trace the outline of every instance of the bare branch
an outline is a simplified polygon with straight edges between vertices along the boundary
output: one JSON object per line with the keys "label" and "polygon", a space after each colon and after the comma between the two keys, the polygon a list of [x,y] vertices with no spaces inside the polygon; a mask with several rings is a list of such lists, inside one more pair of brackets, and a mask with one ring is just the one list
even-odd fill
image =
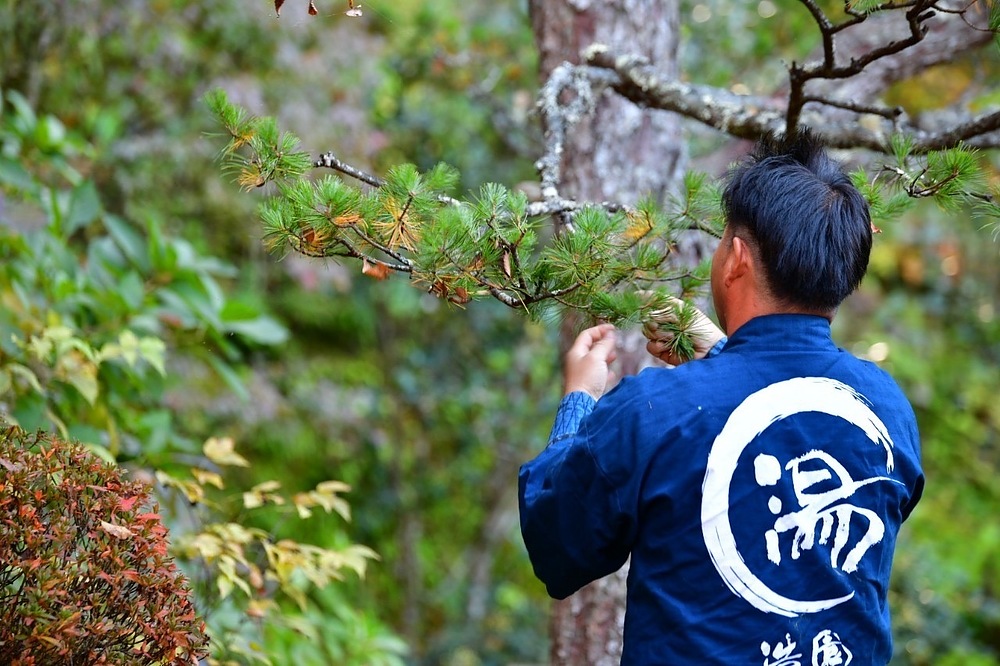
{"label": "bare branch", "polygon": [[920,152],[944,149],[956,145],[960,142],[964,142],[973,147],[994,148],[1000,146],[1000,111],[995,111],[954,123],[950,128],[936,133],[927,133],[919,137],[915,145]]}
{"label": "bare branch", "polygon": [[816,96],[810,96],[808,95],[803,98],[803,103],[806,104],[814,102],[820,104],[832,107],[851,111],[860,115],[868,114],[880,116],[890,120],[894,120],[902,115],[904,111],[901,107],[897,106],[892,108],[882,106],[868,105]]}
{"label": "bare branch", "polygon": [[318,168],[321,167],[330,168],[376,188],[382,187],[386,182],[382,179],[345,163],[335,156],[332,150],[322,154],[318,159],[314,161],[313,166]]}
{"label": "bare branch", "polygon": [[[832,24],[826,15],[814,0],[802,0],[803,5],[807,8],[819,27],[822,35],[823,47],[823,67],[833,67],[835,62],[834,43],[834,33],[838,30]],[[864,18],[853,20],[856,22]]]}
{"label": "bare branch", "polygon": [[525,214],[530,217],[553,216],[576,213],[586,207],[594,206],[602,208],[611,213],[633,210],[628,206],[614,202],[581,202],[557,197],[549,200],[529,203]]}
{"label": "bare branch", "polygon": [[641,105],[675,112],[735,137],[755,139],[770,131],[784,133],[784,110],[776,101],[735,94],[723,89],[685,83],[664,77],[642,56],[613,54],[606,46],[596,47],[589,49],[587,63],[592,66],[590,76],[603,81],[621,95]]}
{"label": "bare branch", "polygon": [[[966,21],[944,16],[924,24],[929,29],[921,41],[903,52],[871,62],[863,71],[847,79],[824,80],[816,78],[810,82],[808,93],[813,96],[846,100],[870,100],[878,97],[893,84],[910,78],[932,67],[953,61],[966,53],[988,46],[994,36],[989,31],[972,27]],[[837,35],[837,49],[841,54],[866,53],[889,41],[900,40],[903,35],[900,24],[889,12],[867,16],[863,26]]]}
{"label": "bare branch", "polygon": [[[344,162],[335,156],[332,150],[322,154],[318,159],[313,162],[313,166],[317,168],[323,167],[332,169],[339,172],[361,181],[375,188],[380,188],[385,185],[385,180],[375,175],[371,174]],[[444,195],[439,195],[438,199],[442,204],[455,206],[462,205],[460,201]]]}
{"label": "bare branch", "polygon": [[[603,47],[590,49],[589,55],[590,75],[611,86],[616,92],[641,105],[675,112],[734,137],[754,140],[770,132],[784,133],[786,129],[785,113],[774,100],[737,95],[725,89],[693,85],[666,78],[641,57],[629,55],[616,55]],[[953,146],[959,141],[981,148],[1000,148],[1000,114],[993,112],[977,116],[954,114],[942,130],[940,118],[928,113],[918,124],[902,118],[874,125],[859,121],[859,114],[870,114],[892,119],[892,110],[858,105],[831,98],[809,97],[808,101],[854,112],[844,116],[803,109],[799,124],[811,126],[827,145],[838,148],[863,148],[879,152],[888,152],[887,138],[893,131],[911,136],[915,151],[922,152]]]}
{"label": "bare branch", "polygon": [[[786,129],[793,133],[799,126],[806,95],[805,87],[808,82],[819,79],[830,80],[846,79],[857,75],[874,62],[896,55],[910,48],[921,41],[927,33],[925,22],[934,16],[934,11],[927,11],[933,1],[921,0],[908,9],[905,16],[909,34],[903,39],[895,39],[880,43],[850,60],[848,64],[837,63],[834,35],[842,29],[834,26],[811,0],[802,0],[803,4],[811,11],[819,26],[823,43],[823,61],[803,66],[793,63],[789,68],[789,86],[786,116]],[[852,25],[865,21],[867,17],[854,16],[845,23]]]}

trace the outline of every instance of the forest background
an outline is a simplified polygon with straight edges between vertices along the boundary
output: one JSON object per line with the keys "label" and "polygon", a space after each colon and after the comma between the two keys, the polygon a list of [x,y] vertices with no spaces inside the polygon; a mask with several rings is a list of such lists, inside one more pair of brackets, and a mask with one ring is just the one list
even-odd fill
{"label": "forest background", "polygon": [[[547,599],[532,574],[516,529],[516,467],[543,445],[558,396],[558,323],[531,323],[493,302],[454,307],[398,280],[372,281],[358,266],[267,254],[255,205],[220,169],[221,131],[203,95],[218,86],[254,113],[273,115],[314,154],[330,149],[377,174],[406,161],[426,170],[441,160],[460,169],[462,192],[490,182],[533,183],[541,136],[534,112],[537,58],[522,2],[369,1],[358,18],[327,1],[310,17],[306,2],[286,3],[278,20],[269,2],[82,1],[22,9],[8,0],[0,17],[0,187],[0,300],[0,398],[4,414],[27,429],[46,428],[80,440],[159,485],[179,560],[192,577],[219,662],[293,664],[541,664],[547,660]],[[1000,282],[998,246],[989,226],[970,212],[923,206],[883,229],[876,240],[869,277],[836,321],[839,344],[886,366],[913,400],[923,437],[929,491],[900,540],[892,594],[898,664],[1000,664],[1000,526],[995,517],[1000,495],[1000,379]],[[807,18],[786,2],[717,2],[684,3],[682,69],[711,84],[768,90],[787,60],[809,51]],[[896,86],[892,98],[912,115],[979,90],[983,108],[999,102],[1000,58],[995,48]],[[719,166],[698,159],[715,154],[720,138],[691,126],[684,131],[694,165],[719,174]],[[261,555],[279,543],[289,557],[276,564]],[[997,179],[998,156],[982,155],[990,178]]]}

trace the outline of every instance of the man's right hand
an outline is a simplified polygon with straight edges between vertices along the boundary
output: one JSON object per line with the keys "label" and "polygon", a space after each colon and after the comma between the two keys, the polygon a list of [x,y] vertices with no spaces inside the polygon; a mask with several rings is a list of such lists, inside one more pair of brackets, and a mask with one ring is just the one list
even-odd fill
{"label": "man's right hand", "polygon": [[677,327],[679,310],[686,304],[679,299],[671,297],[670,302],[667,308],[653,312],[651,318],[643,325],[643,332],[648,340],[646,348],[649,353],[667,363],[676,366],[690,360],[702,359],[725,335],[704,313],[696,309],[693,320],[684,328],[685,332],[690,338],[694,347],[694,355],[690,358],[683,358],[675,353],[674,332],[669,329]]}
{"label": "man's right hand", "polygon": [[617,339],[614,326],[610,324],[602,324],[585,330],[579,334],[574,343],[564,358],[564,389],[566,395],[578,391],[587,393],[597,400],[601,397],[613,379],[609,366],[615,360]]}

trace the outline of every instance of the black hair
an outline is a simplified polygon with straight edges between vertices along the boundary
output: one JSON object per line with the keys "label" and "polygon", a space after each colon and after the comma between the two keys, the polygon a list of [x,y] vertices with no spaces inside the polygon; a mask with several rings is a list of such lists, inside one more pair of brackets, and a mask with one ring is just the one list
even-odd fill
{"label": "black hair", "polygon": [[870,215],[867,202],[837,162],[827,154],[819,140],[806,129],[791,139],[764,138],[748,157],[731,170],[722,198],[727,225],[738,236],[749,235],[763,265],[770,290],[774,296],[793,305],[810,309],[834,309],[859,285],[867,269],[872,242]]}

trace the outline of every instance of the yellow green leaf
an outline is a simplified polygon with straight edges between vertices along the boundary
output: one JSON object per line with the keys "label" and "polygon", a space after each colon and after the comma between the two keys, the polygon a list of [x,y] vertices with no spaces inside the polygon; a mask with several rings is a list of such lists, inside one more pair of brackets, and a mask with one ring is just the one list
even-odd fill
{"label": "yellow green leaf", "polygon": [[156,337],[142,337],[139,343],[139,352],[143,359],[159,372],[161,375],[165,375],[165,362],[166,346],[164,342]]}
{"label": "yellow green leaf", "polygon": [[208,459],[216,464],[232,466],[249,467],[250,463],[243,457],[235,452],[235,445],[233,440],[227,437],[223,438],[218,438],[212,437],[205,442],[203,448],[203,452]]}
{"label": "yellow green leaf", "polygon": [[192,468],[192,474],[197,482],[199,484],[203,486],[211,485],[219,489],[224,489],[224,485],[222,477],[219,474],[198,468]]}
{"label": "yellow green leaf", "polygon": [[99,393],[99,388],[97,378],[97,366],[74,350],[68,354],[59,358],[56,370],[56,375],[77,389],[89,404],[93,405],[96,401]]}

